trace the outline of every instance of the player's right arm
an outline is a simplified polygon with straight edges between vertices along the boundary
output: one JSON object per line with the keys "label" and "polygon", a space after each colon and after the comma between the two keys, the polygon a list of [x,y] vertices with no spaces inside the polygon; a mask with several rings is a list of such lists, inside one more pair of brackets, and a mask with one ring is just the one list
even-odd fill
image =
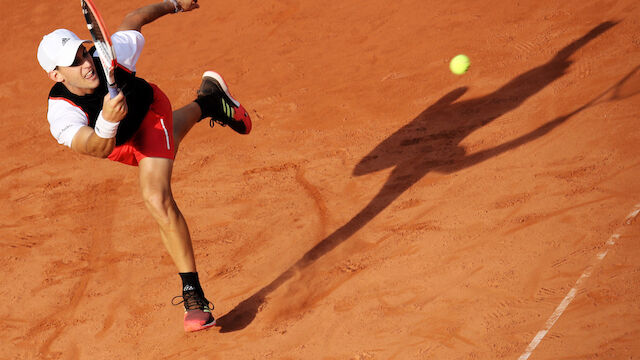
{"label": "player's right arm", "polygon": [[[109,137],[99,136],[94,129],[88,126],[88,121],[87,114],[79,107],[63,99],[57,98],[51,98],[49,102],[48,118],[52,135],[57,139],[60,144],[68,146],[73,150],[79,153],[102,158],[105,158],[112,152],[115,145],[115,137]],[[125,97],[121,93],[112,99],[107,93],[103,101],[103,106],[100,116],[107,122],[107,125],[119,123],[127,114],[127,107]]]}
{"label": "player's right arm", "polygon": [[[73,138],[71,145],[72,149],[79,153],[101,158],[105,158],[109,156],[115,147],[115,137],[102,137],[92,128],[88,126],[83,126],[78,131]],[[121,91],[116,97],[112,98],[107,94],[103,101],[103,107],[101,114],[103,119],[112,124],[117,124],[127,115],[127,106],[125,98]]]}
{"label": "player's right arm", "polygon": [[96,135],[93,128],[87,126],[80,128],[74,137],[71,147],[74,151],[83,154],[101,158],[105,158],[112,152],[115,145],[115,138],[105,139]]}

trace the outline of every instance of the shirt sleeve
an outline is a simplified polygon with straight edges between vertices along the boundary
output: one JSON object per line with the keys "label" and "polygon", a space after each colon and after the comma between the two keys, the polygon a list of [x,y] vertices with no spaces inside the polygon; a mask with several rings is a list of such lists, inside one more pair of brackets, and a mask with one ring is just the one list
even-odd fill
{"label": "shirt sleeve", "polygon": [[82,109],[70,103],[63,99],[54,99],[48,99],[48,109],[47,116],[50,126],[50,130],[54,138],[61,144],[71,148],[72,140],[82,126],[88,126],[88,118]]}
{"label": "shirt sleeve", "polygon": [[118,64],[122,65],[130,71],[135,72],[136,70],[136,64],[140,56],[145,43],[144,36],[139,32],[135,30],[126,30],[124,31],[119,31],[113,34],[111,38]]}

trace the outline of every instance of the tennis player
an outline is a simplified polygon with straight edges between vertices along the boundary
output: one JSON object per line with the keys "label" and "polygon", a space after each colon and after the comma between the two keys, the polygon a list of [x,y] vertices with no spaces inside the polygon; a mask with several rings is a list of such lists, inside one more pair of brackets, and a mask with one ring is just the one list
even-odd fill
{"label": "tennis player", "polygon": [[58,29],[44,36],[38,47],[37,58],[41,66],[55,83],[49,92],[47,117],[52,135],[59,143],[79,153],[110,160],[138,167],[141,192],[147,208],[159,226],[161,239],[176,266],[182,281],[182,294],[174,298],[174,304],[184,304],[184,331],[195,331],[214,326],[213,305],[206,297],[199,281],[189,229],[173,197],[171,189],[171,177],[174,159],[180,143],[190,129],[202,119],[210,118],[211,127],[216,122],[241,134],[249,134],[252,125],[250,118],[242,105],[230,95],[227,85],[219,74],[212,71],[205,71],[195,101],[173,111],[169,98],[156,86],[136,76],[136,65],[146,41],[141,32],[142,27],[167,14],[187,12],[200,8],[196,0],[167,0],[137,9],[126,15],[118,29],[111,38],[118,62],[115,77],[120,93],[112,99],[107,92],[106,79],[91,41],[81,39],[69,30]]}

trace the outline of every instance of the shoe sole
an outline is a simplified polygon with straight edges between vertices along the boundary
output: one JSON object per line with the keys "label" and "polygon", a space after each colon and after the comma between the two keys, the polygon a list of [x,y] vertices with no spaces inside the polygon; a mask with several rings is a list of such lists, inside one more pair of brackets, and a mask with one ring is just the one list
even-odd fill
{"label": "shoe sole", "polygon": [[202,78],[208,77],[213,79],[217,82],[220,87],[224,92],[229,99],[233,102],[236,107],[240,107],[240,103],[232,97],[230,93],[227,85],[221,75],[213,71],[207,71],[203,74]]}
{"label": "shoe sole", "polygon": [[216,325],[216,320],[212,321],[214,322],[208,324],[197,327],[193,327],[186,328],[185,326],[185,332],[194,332],[207,329]]}

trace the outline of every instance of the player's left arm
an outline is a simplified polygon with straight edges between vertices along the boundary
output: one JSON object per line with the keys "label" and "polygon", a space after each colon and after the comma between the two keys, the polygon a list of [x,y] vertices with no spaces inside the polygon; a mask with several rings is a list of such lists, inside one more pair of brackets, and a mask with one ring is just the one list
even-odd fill
{"label": "player's left arm", "polygon": [[176,4],[179,11],[185,12],[194,10],[198,8],[197,0],[175,0],[175,6],[173,1],[168,0],[162,2],[148,5],[135,10],[126,15],[117,31],[134,30],[140,32],[143,26],[150,23],[163,16],[172,13],[176,12]]}

